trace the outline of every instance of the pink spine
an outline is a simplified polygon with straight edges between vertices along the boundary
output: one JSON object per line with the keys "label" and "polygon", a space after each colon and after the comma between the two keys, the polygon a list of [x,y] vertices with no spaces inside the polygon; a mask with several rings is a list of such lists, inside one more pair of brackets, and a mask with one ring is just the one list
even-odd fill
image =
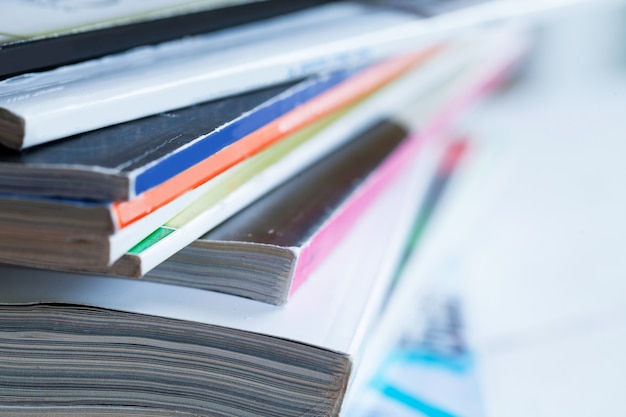
{"label": "pink spine", "polygon": [[521,51],[517,51],[496,65],[486,70],[484,76],[480,77],[467,89],[459,92],[458,96],[448,102],[434,115],[430,121],[421,127],[419,132],[411,136],[383,162],[382,166],[357,190],[311,240],[308,244],[304,246],[298,258],[290,291],[290,296],[294,293],[348,232],[374,200],[379,196],[389,183],[401,173],[414,156],[425,141],[439,136],[464,109],[468,107],[475,101],[500,85],[521,56]]}
{"label": "pink spine", "polygon": [[381,193],[391,181],[399,175],[412,159],[421,143],[420,137],[412,136],[403,142],[361,186],[327,222],[317,234],[303,248],[298,259],[290,292],[293,293],[328,255],[333,248],[348,232],[363,213]]}

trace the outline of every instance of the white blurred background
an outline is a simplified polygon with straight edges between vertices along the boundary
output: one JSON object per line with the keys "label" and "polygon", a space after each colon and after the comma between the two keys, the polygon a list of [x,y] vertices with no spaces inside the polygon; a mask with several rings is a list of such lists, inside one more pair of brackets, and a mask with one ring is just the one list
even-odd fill
{"label": "white blurred background", "polygon": [[[496,154],[496,167],[483,174],[484,188],[476,181],[454,205],[481,205],[455,261],[455,273],[461,285],[470,340],[475,350],[485,412],[488,417],[626,416],[626,3],[591,1],[550,14],[541,24],[535,49],[517,82],[491,99],[473,116],[467,128],[483,149]],[[445,221],[463,223],[463,209],[459,209]]]}

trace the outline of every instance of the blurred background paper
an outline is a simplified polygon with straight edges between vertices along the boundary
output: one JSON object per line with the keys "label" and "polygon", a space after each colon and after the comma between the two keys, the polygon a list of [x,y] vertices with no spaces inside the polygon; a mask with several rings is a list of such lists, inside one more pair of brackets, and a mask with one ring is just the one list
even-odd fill
{"label": "blurred background paper", "polygon": [[623,254],[626,243],[626,195],[624,188],[626,169],[623,159],[626,149],[626,10],[624,2],[591,2],[565,11],[543,27],[536,52],[519,84],[490,102],[476,118],[473,130],[475,136],[505,147],[508,161],[501,185],[492,205],[485,206],[484,218],[462,258],[463,282],[470,331],[480,364],[485,405],[488,416],[626,416],[626,355],[626,259]]}
{"label": "blurred background paper", "polygon": [[[525,67],[511,85],[485,102],[463,125],[472,138],[477,154],[429,228],[428,235],[418,248],[415,278],[430,283],[451,278],[457,292],[477,380],[475,400],[485,417],[626,416],[626,258],[623,253],[626,246],[626,163],[626,1],[593,1],[556,11],[536,29],[536,45]],[[372,406],[367,415],[465,416],[441,407],[410,414],[397,403],[384,414],[376,414]],[[415,380],[412,394],[430,405],[428,380]],[[430,285],[424,284],[420,292],[423,297]],[[447,399],[457,398],[452,388]],[[406,377],[414,370],[407,366]]]}

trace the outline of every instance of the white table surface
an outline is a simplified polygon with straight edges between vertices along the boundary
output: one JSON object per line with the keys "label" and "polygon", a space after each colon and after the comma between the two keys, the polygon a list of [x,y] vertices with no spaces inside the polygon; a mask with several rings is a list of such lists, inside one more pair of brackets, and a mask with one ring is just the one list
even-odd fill
{"label": "white table surface", "polygon": [[[478,212],[456,257],[454,268],[462,287],[471,342],[477,353],[485,413],[489,417],[626,416],[626,3],[600,7],[577,7],[559,13],[545,26],[527,70],[517,83],[489,100],[467,123],[467,130],[483,150],[496,150],[498,164],[484,177],[485,187],[475,186],[454,204],[485,202]],[[458,215],[449,221],[463,224],[464,218]]]}

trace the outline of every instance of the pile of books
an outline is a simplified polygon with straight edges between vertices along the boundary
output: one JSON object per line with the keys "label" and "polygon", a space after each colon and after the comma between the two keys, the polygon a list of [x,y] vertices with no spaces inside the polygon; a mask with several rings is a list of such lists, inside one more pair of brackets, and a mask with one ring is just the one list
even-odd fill
{"label": "pile of books", "polygon": [[456,119],[507,76],[527,50],[527,36],[509,19],[511,12],[498,1],[390,1],[362,2],[266,0],[260,1],[12,1],[2,6],[0,48],[0,361],[0,414],[16,416],[337,416],[360,366],[359,357],[373,344],[375,325],[399,279],[409,279],[399,271],[468,146],[453,133]]}

